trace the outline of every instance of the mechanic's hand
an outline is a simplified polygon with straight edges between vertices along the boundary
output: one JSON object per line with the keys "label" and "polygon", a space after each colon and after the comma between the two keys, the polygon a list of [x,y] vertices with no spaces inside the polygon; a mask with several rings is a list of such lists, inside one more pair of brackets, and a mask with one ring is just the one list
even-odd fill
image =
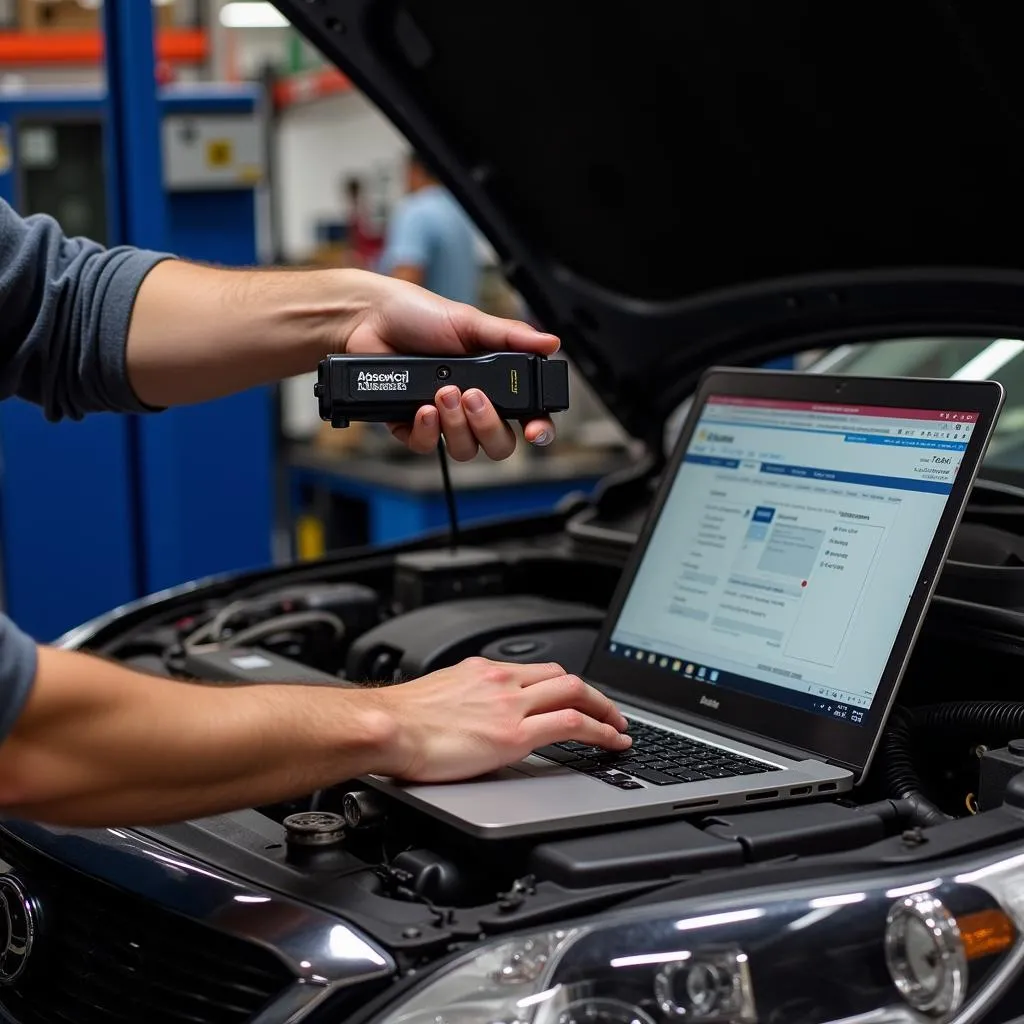
{"label": "mechanic's hand", "polygon": [[607,697],[555,664],[529,665],[499,663],[473,657],[452,668],[441,670],[412,682],[371,691],[395,724],[393,749],[385,751],[375,773],[418,782],[448,782],[472,778],[519,761],[535,749],[561,741],[574,740],[616,751],[627,749],[633,740],[623,733],[628,723]]}
{"label": "mechanic's hand", "polygon": [[[344,345],[348,354],[401,353],[411,355],[467,355],[481,350],[492,351],[511,350],[549,355],[559,350],[558,338],[541,333],[524,323],[490,316],[469,305],[449,301],[415,285],[392,278],[367,273],[362,275],[360,301],[367,310],[357,317]],[[435,450],[443,430],[449,455],[457,461],[469,461],[482,448],[491,459],[502,460],[515,451],[516,439],[511,427],[500,419],[488,398],[476,388],[461,394],[456,386],[439,390],[435,406],[424,406],[418,411],[413,424],[390,424],[393,435],[415,452],[425,454]],[[554,438],[553,422],[541,418],[523,425],[525,439],[537,446],[547,446]]]}

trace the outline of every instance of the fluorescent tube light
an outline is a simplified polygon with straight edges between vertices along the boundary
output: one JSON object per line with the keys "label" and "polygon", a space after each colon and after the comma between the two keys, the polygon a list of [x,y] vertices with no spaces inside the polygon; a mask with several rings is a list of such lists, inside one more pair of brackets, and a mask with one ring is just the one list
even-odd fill
{"label": "fluorescent tube light", "polygon": [[269,28],[283,28],[289,25],[288,21],[271,3],[260,0],[234,0],[221,7],[219,18],[223,27],[238,29]]}

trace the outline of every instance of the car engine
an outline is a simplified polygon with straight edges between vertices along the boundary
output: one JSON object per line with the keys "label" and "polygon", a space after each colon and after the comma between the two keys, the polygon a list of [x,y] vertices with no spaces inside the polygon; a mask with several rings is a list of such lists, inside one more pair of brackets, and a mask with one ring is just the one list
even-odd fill
{"label": "car engine", "polygon": [[[1024,833],[1024,818],[1007,823],[1005,804],[1015,801],[1013,779],[1024,767],[1024,705],[1012,703],[1019,652],[1015,644],[991,648],[979,664],[978,647],[950,604],[940,599],[933,606],[883,745],[867,783],[844,799],[713,813],[584,833],[497,842],[475,839],[352,780],[295,801],[173,826],[132,830],[133,843],[153,844],[147,856],[221,874],[345,920],[395,961],[356,990],[361,1007],[484,939],[541,928],[606,910],[688,893],[734,892],[793,871],[803,880],[836,875],[893,846],[911,857],[937,851],[929,837],[969,820],[978,835]],[[629,549],[608,530],[595,531],[590,510],[582,533],[566,528],[566,513],[467,531],[461,548],[452,552],[437,540],[191,587],[100,623],[85,647],[148,674],[228,686],[282,681],[326,686],[391,685],[478,655],[506,661],[559,661],[569,672],[581,672]],[[41,830],[21,824],[0,830],[0,856],[60,908],[61,987],[48,987],[37,972],[0,990],[0,1003],[20,1022],[123,1020],[245,1022],[286,989],[291,975],[263,949],[152,906],[106,882],[80,880],[111,839],[70,832],[44,853]],[[116,982],[135,1004],[134,1016],[110,1016],[121,998],[104,988]],[[201,905],[203,880],[183,870],[182,884]],[[349,1019],[350,1004],[332,1001],[333,1020]],[[95,955],[108,958],[110,975],[87,968]],[[166,983],[179,994],[164,1003],[156,997]],[[794,1009],[786,1021],[813,1020]],[[587,1020],[622,1020],[612,1013]]]}

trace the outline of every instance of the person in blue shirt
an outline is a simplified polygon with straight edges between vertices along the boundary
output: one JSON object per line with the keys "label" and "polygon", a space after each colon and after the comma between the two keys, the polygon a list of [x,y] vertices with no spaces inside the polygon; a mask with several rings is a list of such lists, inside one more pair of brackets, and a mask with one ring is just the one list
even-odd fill
{"label": "person in blue shirt", "polygon": [[468,217],[447,189],[443,187],[421,157],[415,154],[410,157],[407,170],[407,192],[392,214],[379,269],[386,274],[419,285],[436,294],[451,300],[471,304],[478,304],[481,273],[475,230]]}

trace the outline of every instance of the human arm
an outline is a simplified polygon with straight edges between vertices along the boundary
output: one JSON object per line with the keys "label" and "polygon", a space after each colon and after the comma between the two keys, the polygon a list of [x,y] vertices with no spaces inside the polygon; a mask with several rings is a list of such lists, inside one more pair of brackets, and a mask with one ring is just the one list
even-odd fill
{"label": "human arm", "polygon": [[379,265],[390,277],[419,286],[425,285],[425,270],[430,254],[430,222],[422,207],[415,203],[399,203],[391,217],[385,233],[385,242]]}
{"label": "human arm", "polygon": [[[490,316],[467,304],[452,302],[409,283],[354,269],[315,271],[228,271],[174,261],[158,265],[140,287],[127,342],[127,369],[133,391],[147,405],[166,406],[207,400],[311,370],[327,353],[465,355],[479,350],[532,352],[547,355],[558,350],[558,339],[521,322]],[[443,430],[453,459],[470,460],[481,446],[492,459],[507,458],[515,449],[515,437],[480,391],[441,390],[436,406],[421,407],[413,424],[392,425],[393,434],[417,453],[433,451]],[[529,442],[545,446],[554,438],[554,426],[541,418],[524,425],[524,434]],[[450,408],[443,400],[454,393],[457,399]]]}
{"label": "human arm", "polygon": [[[559,341],[524,324],[489,316],[467,305],[447,301],[409,284],[359,270],[285,271],[227,270],[190,264],[164,255],[127,248],[106,249],[88,240],[67,238],[50,217],[20,218],[0,199],[0,398],[15,394],[40,404],[49,419],[78,418],[95,411],[141,411],[209,400],[312,370],[327,353],[358,352],[459,355],[475,351],[511,349],[551,354]],[[488,401],[481,411],[461,410],[453,417],[430,406],[420,410],[414,430],[398,430],[396,435],[420,452],[436,445],[440,427],[470,433],[473,455],[478,441],[496,459],[511,454],[508,431]],[[553,437],[551,424],[542,419],[524,427],[528,440]],[[467,444],[455,444],[461,458],[467,455]]]}
{"label": "human arm", "polygon": [[166,257],[123,247],[106,250],[90,240],[66,237],[53,219],[41,216],[23,219],[0,199],[0,398],[16,395],[41,405],[48,419],[78,418],[95,411],[146,411],[129,384],[125,358],[125,342],[137,293],[150,271]]}
{"label": "human arm", "polygon": [[290,685],[233,687],[197,685],[147,676],[85,654],[41,647],[34,685],[9,737],[0,744],[0,814],[71,825],[148,824],[192,818],[296,797],[368,773],[421,781],[444,781],[472,777],[513,761],[542,745],[571,738],[620,750],[630,742],[618,732],[627,723],[605,697],[555,666],[498,665],[476,659],[403,685],[377,689],[316,688]]}

